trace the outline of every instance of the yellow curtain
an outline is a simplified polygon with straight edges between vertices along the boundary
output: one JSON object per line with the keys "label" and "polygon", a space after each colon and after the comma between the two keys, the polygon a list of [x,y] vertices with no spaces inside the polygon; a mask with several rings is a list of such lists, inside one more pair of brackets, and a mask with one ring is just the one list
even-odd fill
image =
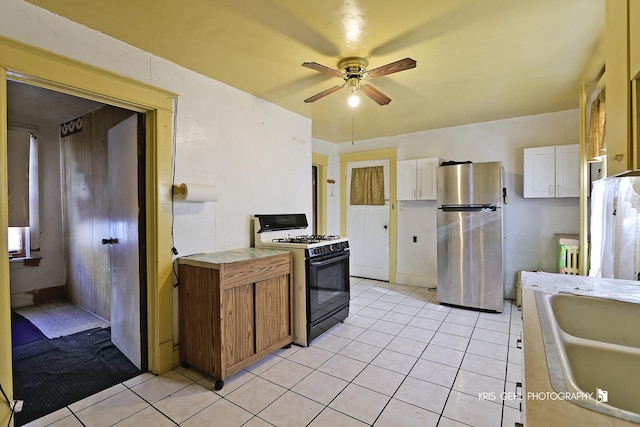
{"label": "yellow curtain", "polygon": [[602,156],[606,154],[606,142],[605,138],[606,122],[606,104],[604,94],[602,91],[592,103],[589,127],[587,147],[587,160],[590,161],[596,160],[597,157]]}
{"label": "yellow curtain", "polygon": [[350,205],[384,205],[384,177],[383,166],[377,166],[373,167],[357,168],[352,170],[350,200]]}

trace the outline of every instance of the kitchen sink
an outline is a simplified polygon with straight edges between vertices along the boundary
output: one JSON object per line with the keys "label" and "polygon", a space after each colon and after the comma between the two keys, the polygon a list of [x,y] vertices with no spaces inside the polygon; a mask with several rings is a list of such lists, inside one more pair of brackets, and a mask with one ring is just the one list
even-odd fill
{"label": "kitchen sink", "polygon": [[538,307],[552,386],[563,398],[584,407],[634,422],[640,422],[640,401],[637,397],[637,390],[640,383],[640,304],[585,296],[536,292]]}
{"label": "kitchen sink", "polygon": [[628,302],[606,299],[564,294],[554,294],[547,297],[550,304],[553,316],[561,330],[573,336],[595,341],[640,348],[640,305]]}

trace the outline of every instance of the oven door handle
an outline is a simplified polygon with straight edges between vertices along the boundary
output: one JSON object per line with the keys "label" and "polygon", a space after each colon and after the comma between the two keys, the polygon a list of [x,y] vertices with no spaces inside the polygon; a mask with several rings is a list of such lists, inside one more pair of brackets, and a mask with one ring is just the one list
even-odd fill
{"label": "oven door handle", "polygon": [[335,255],[331,255],[315,258],[309,258],[309,265],[313,267],[321,267],[328,264],[341,261],[344,259],[349,257],[349,251],[346,251],[342,254],[337,256]]}

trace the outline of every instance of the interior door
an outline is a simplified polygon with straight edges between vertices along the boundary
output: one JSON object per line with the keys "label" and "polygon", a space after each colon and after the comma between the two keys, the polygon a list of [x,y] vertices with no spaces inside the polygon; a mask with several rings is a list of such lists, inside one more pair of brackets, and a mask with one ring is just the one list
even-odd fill
{"label": "interior door", "polygon": [[138,217],[139,210],[138,195],[138,148],[137,116],[134,115],[109,130],[108,137],[109,192],[110,196],[109,217],[110,236],[105,240],[110,247],[111,307],[111,339],[118,349],[140,369],[142,365],[141,346],[139,250]]}
{"label": "interior door", "polygon": [[389,160],[375,160],[377,161],[353,162],[348,165],[347,172],[347,204],[350,199],[351,175],[352,169],[360,167],[383,166],[385,179],[385,205],[376,206],[366,205],[348,205],[347,212],[347,232],[350,248],[350,274],[354,276],[389,281]]}

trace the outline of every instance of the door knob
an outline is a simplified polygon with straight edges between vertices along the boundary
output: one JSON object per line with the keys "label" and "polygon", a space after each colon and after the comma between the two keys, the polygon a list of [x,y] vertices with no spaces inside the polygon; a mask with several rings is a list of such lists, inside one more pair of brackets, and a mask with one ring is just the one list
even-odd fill
{"label": "door knob", "polygon": [[384,226],[384,229],[388,229],[388,225],[386,223]]}
{"label": "door knob", "polygon": [[116,244],[118,243],[118,239],[116,238],[110,238],[108,239],[102,239],[102,243],[103,245],[108,244]]}

